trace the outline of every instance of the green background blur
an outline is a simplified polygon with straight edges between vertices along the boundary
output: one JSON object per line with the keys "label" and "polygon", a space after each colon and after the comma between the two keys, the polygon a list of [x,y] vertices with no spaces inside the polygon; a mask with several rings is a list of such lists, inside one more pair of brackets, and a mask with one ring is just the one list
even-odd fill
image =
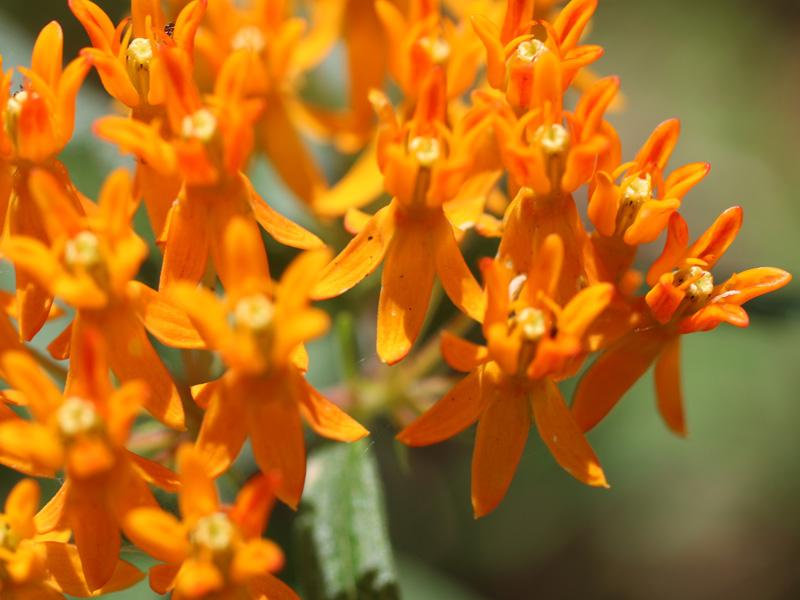
{"label": "green background blur", "polygon": [[[672,437],[656,416],[650,376],[643,379],[590,438],[612,486],[608,491],[584,487],[558,468],[534,432],[506,500],[495,513],[477,522],[472,519],[469,498],[469,465],[473,433],[437,447],[403,452],[391,442],[396,427],[387,420],[370,424],[385,486],[391,535],[398,560],[403,595],[409,599],[646,598],[800,598],[800,290],[795,282],[786,289],[749,304],[752,326],[745,332],[724,326],[714,332],[684,339],[684,384],[690,433],[687,441]],[[718,279],[751,266],[776,266],[800,274],[800,4],[795,0],[751,2],[740,0],[602,0],[589,39],[607,48],[595,71],[620,75],[628,106],[610,118],[622,134],[624,156],[630,159],[655,125],[670,117],[680,117],[684,131],[670,166],[696,161],[712,162],[711,175],[686,198],[682,211],[695,237],[724,209],[737,203],[744,207],[745,228],[716,271]],[[66,29],[67,58],[88,42],[61,0],[4,0],[0,6],[0,46],[5,68],[28,63],[33,35],[53,17]],[[87,131],[93,117],[112,109],[92,78],[80,100],[77,136],[64,158],[80,188],[91,197],[110,168],[123,162],[114,150],[95,142]],[[334,342],[327,339],[313,346],[313,378],[321,386],[334,384],[339,376]],[[277,509],[270,530],[289,554],[288,580],[293,576],[290,510]],[[267,167],[255,165],[256,186],[268,199],[279,195]],[[116,598],[150,598],[153,594],[143,585]],[[119,16],[129,2],[109,0],[99,3]],[[368,366],[375,359],[367,333],[362,352]],[[371,326],[373,300],[366,296],[364,324]],[[1,482],[6,489],[15,476],[4,470]],[[270,256],[288,257],[272,244]],[[8,284],[9,266],[0,267]]]}

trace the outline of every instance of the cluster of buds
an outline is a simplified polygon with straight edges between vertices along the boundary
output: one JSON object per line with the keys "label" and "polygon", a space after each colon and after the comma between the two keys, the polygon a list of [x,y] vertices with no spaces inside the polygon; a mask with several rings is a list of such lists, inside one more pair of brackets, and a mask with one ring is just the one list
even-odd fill
{"label": "cluster of buds", "polygon": [[[478,518],[495,509],[506,494],[533,423],[558,464],[588,486],[609,485],[586,435],[654,363],[658,409],[672,432],[686,434],[680,376],[680,336],[726,324],[748,326],[742,303],[789,283],[788,272],[759,267],[716,281],[713,269],[742,227],[742,208],[729,208],[692,244],[680,211],[682,200],[709,172],[708,163],[694,163],[666,172],[680,130],[677,119],[660,124],[631,161],[624,162],[620,139],[604,114],[618,104],[620,80],[587,71],[604,50],[581,42],[598,0],[488,0],[477,2],[317,0],[301,11],[285,0],[205,0],[177,1],[131,0],[130,16],[117,25],[91,0],[67,1],[92,44],[64,68],[61,27],[52,21],[36,39],[30,68],[17,67],[23,87],[12,94],[13,70],[0,78],[0,253],[15,269],[16,291],[4,293],[0,321],[0,377],[11,386],[0,397],[0,463],[29,476],[61,479],[61,488],[42,509],[37,484],[23,479],[8,496],[0,522],[0,597],[90,596],[126,588],[144,576],[120,557],[122,534],[160,563],[149,571],[151,588],[178,598],[295,598],[295,593],[273,575],[284,563],[280,547],[262,536],[274,499],[297,508],[307,472],[303,421],[321,437],[349,443],[369,435],[363,426],[306,381],[310,360],[304,344],[327,333],[331,317],[311,302],[343,295],[383,264],[375,332],[377,356],[388,366],[409,359],[423,331],[437,281],[459,313],[481,325],[482,345],[443,329],[439,357],[466,377],[396,435],[405,444],[418,447],[447,439],[478,422],[472,465],[472,505]],[[110,173],[96,203],[79,192],[58,156],[72,137],[77,93],[91,68],[123,112],[96,119],[93,133],[135,158],[135,170]],[[341,218],[352,239],[335,257],[320,238],[273,209],[245,173],[250,159],[265,156],[303,208],[324,219]],[[340,39],[347,54],[350,105],[334,111],[301,99],[303,76],[323,61]],[[188,357],[207,350],[221,357],[222,373],[206,369],[200,381],[180,382],[164,363],[148,335]],[[241,488],[233,506],[221,504],[213,481],[229,469],[249,439],[259,472]],[[158,462],[131,451],[132,429],[145,412],[171,433]],[[307,133],[358,158],[339,181],[330,183],[305,142]],[[136,279],[150,248],[131,226],[140,203],[144,204],[161,269],[156,288]],[[60,387],[42,370],[55,364],[29,346],[48,320],[70,319],[47,348],[54,361],[69,361]],[[275,281],[260,230],[278,243],[302,251]],[[477,278],[461,250],[474,234],[495,240],[496,254],[479,259]],[[643,275],[634,265],[638,249],[665,236],[664,250]],[[177,494],[182,520],[160,509],[150,486]],[[579,374],[588,363],[568,404],[557,384]],[[384,91],[390,78],[402,96],[395,105]],[[568,89],[581,95],[572,108],[564,104]],[[574,198],[581,189],[589,200],[583,212]],[[387,199],[372,215],[361,210]]]}

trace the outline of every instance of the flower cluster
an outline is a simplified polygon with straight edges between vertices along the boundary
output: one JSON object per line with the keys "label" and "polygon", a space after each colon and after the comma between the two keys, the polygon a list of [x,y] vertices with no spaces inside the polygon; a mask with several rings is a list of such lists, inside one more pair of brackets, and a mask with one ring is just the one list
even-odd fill
{"label": "flower cluster", "polygon": [[[306,343],[327,333],[331,317],[311,302],[341,296],[382,265],[375,333],[377,356],[390,366],[406,359],[423,333],[437,281],[458,312],[480,325],[482,344],[442,330],[440,357],[465,377],[396,436],[408,446],[433,445],[478,422],[472,465],[472,503],[477,517],[494,510],[506,494],[533,423],[559,465],[586,485],[607,486],[606,476],[585,436],[654,363],[658,409],[672,432],[686,434],[680,378],[680,336],[727,324],[748,326],[744,302],[788,284],[790,274],[775,268],[756,268],[716,281],[713,270],[743,224],[741,207],[728,208],[693,244],[679,209],[684,197],[710,172],[706,162],[667,169],[681,129],[677,120],[664,121],[629,161],[605,113],[619,105],[620,81],[588,71],[604,50],[581,42],[598,0],[487,0],[472,2],[317,0],[303,10],[284,0],[199,0],[169,2],[131,0],[130,17],[116,24],[91,0],[69,0],[69,8],[85,29],[91,45],[63,67],[61,27],[52,21],[36,39],[30,67],[5,72],[0,83],[0,252],[15,270],[16,292],[5,294],[0,322],[0,376],[9,386],[0,399],[0,463],[31,477],[57,478],[61,488],[42,509],[37,483],[23,479],[8,496],[0,522],[0,596],[8,598],[89,596],[129,587],[144,575],[120,557],[122,534],[160,563],[149,571],[151,588],[178,598],[296,598],[274,575],[284,562],[278,545],[261,537],[275,498],[296,509],[303,491],[307,463],[303,421],[321,437],[348,443],[369,435],[363,426],[309,383]],[[135,158],[135,170],[110,173],[96,203],[79,192],[58,156],[71,139],[78,91],[92,68],[120,110],[94,121],[94,134]],[[246,166],[262,154],[304,209],[327,221],[341,217],[353,239],[334,257],[320,238],[276,211],[249,180]],[[350,102],[342,109],[322,107],[302,98],[302,81],[342,41]],[[168,370],[149,336],[189,357],[211,350],[221,358],[222,372],[206,368],[190,387]],[[248,440],[260,472],[241,488],[233,507],[221,504],[213,481],[230,468]],[[132,452],[131,439],[145,412],[170,432],[158,462]],[[339,181],[330,183],[306,142],[308,134],[357,159]],[[140,203],[144,204],[161,270],[156,288],[137,279],[150,248],[131,226]],[[59,366],[28,345],[48,321],[68,321],[47,348],[54,361],[70,360],[58,386],[44,369]],[[277,281],[273,279],[261,229],[279,244],[302,250]],[[633,265],[639,248],[665,236],[664,250],[644,275]],[[495,240],[496,254],[473,263],[462,252],[476,235]],[[160,508],[150,487],[177,494],[182,520]],[[568,405],[557,384],[579,373],[588,364]],[[580,96],[572,107],[564,102],[568,90]]]}

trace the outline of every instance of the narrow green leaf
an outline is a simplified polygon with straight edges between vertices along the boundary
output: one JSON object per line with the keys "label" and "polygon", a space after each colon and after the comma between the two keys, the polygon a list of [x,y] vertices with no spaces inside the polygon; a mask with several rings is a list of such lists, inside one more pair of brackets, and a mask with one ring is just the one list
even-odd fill
{"label": "narrow green leaf", "polygon": [[330,444],[312,454],[308,466],[308,480],[296,524],[300,557],[300,578],[306,600],[397,600],[399,594],[393,558],[386,525],[383,494],[376,463],[367,441],[350,444]]}

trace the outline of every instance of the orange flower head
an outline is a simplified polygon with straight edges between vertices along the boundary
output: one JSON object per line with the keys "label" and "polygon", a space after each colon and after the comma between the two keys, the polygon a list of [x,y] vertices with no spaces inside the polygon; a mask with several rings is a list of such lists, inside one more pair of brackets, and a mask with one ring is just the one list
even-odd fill
{"label": "orange flower head", "polygon": [[67,391],[62,394],[29,356],[18,352],[8,352],[1,358],[10,384],[16,388],[29,405],[34,421],[15,419],[4,421],[0,453],[11,456],[18,464],[28,462],[31,474],[50,476],[63,469],[67,480],[37,521],[38,530],[44,532],[67,528],[72,530],[90,590],[97,589],[109,583],[118,567],[120,521],[128,510],[137,506],[156,504],[147,484],[154,483],[169,490],[175,490],[178,485],[170,471],[125,449],[130,430],[147,393],[146,386],[140,382],[129,382],[115,391],[110,384],[100,336],[96,332],[84,331],[85,339],[81,345],[81,355],[73,357],[73,367]]}
{"label": "orange flower head", "polygon": [[560,93],[567,89],[581,68],[599,59],[604,51],[598,46],[578,45],[582,34],[597,6],[597,0],[573,0],[563,8],[553,23],[533,20],[534,1],[528,0],[508,0],[507,10],[501,31],[487,17],[479,15],[472,18],[472,23],[486,50],[487,74],[489,83],[493,88],[504,91],[509,104],[521,114],[535,107],[537,79],[542,73],[536,66],[540,60],[548,56],[558,64],[562,75],[557,82]]}
{"label": "orange flower head", "polygon": [[237,268],[228,270],[237,276],[229,282],[226,299],[219,299],[209,290],[184,282],[168,287],[167,294],[186,311],[211,349],[219,351],[229,368],[222,378],[194,388],[195,401],[207,409],[197,443],[206,458],[209,474],[218,475],[236,458],[247,436],[251,439],[257,463],[265,474],[276,469],[282,477],[276,493],[280,499],[293,507],[297,505],[303,488],[305,475],[305,452],[301,416],[322,436],[342,441],[354,441],[368,435],[366,430],[307,383],[304,377],[307,359],[303,343],[323,334],[329,328],[329,317],[324,311],[310,306],[309,293],[330,256],[326,250],[309,251],[297,258],[288,268],[274,290],[261,263],[253,258],[263,244],[258,234],[241,219],[233,219],[226,229],[222,262]]}
{"label": "orange flower head", "polygon": [[281,569],[284,562],[283,552],[274,542],[261,538],[275,499],[276,476],[258,475],[242,487],[232,507],[221,506],[212,478],[208,476],[203,455],[190,445],[183,445],[178,452],[178,470],[182,484],[179,499],[182,521],[158,508],[140,508],[129,513],[125,523],[126,534],[141,548],[164,564],[153,567],[150,572],[151,587],[159,594],[173,593],[173,597],[179,599],[210,598],[218,595],[249,593],[248,597],[298,598],[291,590],[271,574]]}
{"label": "orange flower head", "polygon": [[[590,199],[588,214],[590,219],[601,235],[608,237],[614,236],[620,238],[630,247],[654,241],[666,227],[671,215],[679,209],[683,197],[708,174],[711,166],[707,163],[694,163],[683,166],[666,177],[664,170],[677,141],[681,125],[676,118],[664,122],[656,128],[638,154],[634,161],[614,168],[613,172],[598,170],[595,176],[595,186]],[[614,183],[619,178],[620,184]]]}
{"label": "orange flower head", "polygon": [[62,68],[63,33],[59,24],[53,21],[42,29],[34,45],[31,68],[18,67],[25,79],[22,90],[11,95],[11,72],[2,77],[2,91],[0,95],[0,117],[3,123],[0,146],[6,150],[10,148],[16,160],[42,163],[56,156],[66,145],[73,133],[76,97],[90,65],[84,58],[77,58]]}
{"label": "orange flower head", "polygon": [[86,30],[93,46],[80,52],[97,70],[103,84],[109,94],[134,110],[134,116],[148,120],[160,112],[153,108],[164,103],[165,75],[159,56],[161,47],[179,48],[190,59],[193,54],[195,34],[205,13],[207,0],[195,0],[187,4],[178,16],[174,24],[168,25],[159,3],[148,0],[131,0],[131,17],[115,27],[109,18],[99,6],[88,0],[69,0],[70,9]]}
{"label": "orange flower head", "polygon": [[486,346],[480,346],[446,333],[442,336],[442,354],[454,369],[470,372],[449,393],[398,435],[398,439],[412,446],[428,445],[451,437],[477,421],[478,425],[472,467],[472,501],[476,517],[484,516],[495,508],[503,498],[513,477],[531,425],[534,421],[542,438],[556,459],[570,474],[589,485],[607,486],[605,477],[594,453],[571,416],[555,381],[576,371],[585,346],[584,332],[611,300],[613,289],[610,284],[598,284],[582,290],[562,309],[550,298],[557,286],[563,260],[563,243],[557,235],[550,235],[540,248],[529,272],[517,277],[503,264],[487,259],[482,264],[487,293],[487,305],[483,328]]}

